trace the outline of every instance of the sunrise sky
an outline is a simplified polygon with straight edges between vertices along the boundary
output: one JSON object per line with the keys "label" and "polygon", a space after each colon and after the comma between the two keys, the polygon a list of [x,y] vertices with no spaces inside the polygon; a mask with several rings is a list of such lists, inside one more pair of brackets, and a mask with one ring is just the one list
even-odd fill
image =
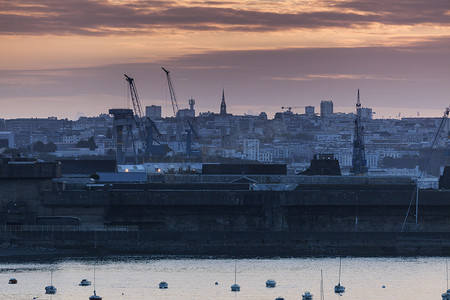
{"label": "sunrise sky", "polygon": [[[389,1],[371,0],[349,1],[345,0],[273,1],[204,1],[38,0],[0,0],[0,118],[37,117],[55,116],[70,119],[107,113],[109,108],[128,107],[129,101],[124,73],[135,79],[142,105],[162,105],[164,116],[173,116],[163,67],[170,70],[179,106],[186,109],[190,97],[196,99],[196,112],[219,111],[222,92],[225,88],[228,112],[235,114],[258,114],[265,110],[270,118],[284,106],[315,106],[318,113],[320,100],[333,100],[335,111],[348,112],[354,111],[357,89],[361,90],[362,106],[374,108],[377,117],[419,116],[441,116],[450,103],[450,0],[401,0]],[[303,108],[297,108],[294,112],[303,113]]]}

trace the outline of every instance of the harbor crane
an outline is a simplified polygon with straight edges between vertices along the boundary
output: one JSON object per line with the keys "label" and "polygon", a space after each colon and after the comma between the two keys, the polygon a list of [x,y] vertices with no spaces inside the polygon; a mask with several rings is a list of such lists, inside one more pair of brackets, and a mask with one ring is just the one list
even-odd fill
{"label": "harbor crane", "polygon": [[186,134],[187,134],[186,139],[186,155],[189,159],[192,156],[199,156],[201,155],[201,151],[193,149],[192,148],[192,132],[197,140],[199,137],[196,132],[192,124],[188,120],[189,129],[185,130]]}
{"label": "harbor crane", "polygon": [[168,84],[169,91],[172,105],[174,116],[175,117],[177,117],[178,110],[179,110],[178,106],[174,89],[172,83],[170,75],[168,70],[163,67],[162,66],[162,70],[166,73]]}
{"label": "harbor crane", "polygon": [[[419,215],[419,181],[427,170],[430,163],[435,146],[440,136],[441,132],[445,129],[448,119],[450,112],[450,107],[447,107],[445,110],[439,126],[428,153],[425,164],[424,168],[421,172],[417,178],[416,187],[414,190],[407,212],[402,225],[401,231],[402,233],[404,229],[412,206],[412,204],[415,197],[415,224],[417,228],[419,225],[418,217]],[[450,167],[444,167],[444,171],[443,175],[439,178],[439,189],[445,186],[444,180],[445,182],[445,177],[446,169]],[[449,134],[447,133],[447,139]]]}
{"label": "harbor crane", "polygon": [[153,154],[162,154],[163,145],[153,147],[153,130],[155,130],[158,136],[162,136],[158,129],[155,123],[149,118],[144,116],[134,79],[124,73],[126,80],[129,84],[134,113],[134,117],[140,140],[141,140],[144,151],[144,157],[149,158]]}
{"label": "harbor crane", "polygon": [[[166,73],[168,85],[168,87],[170,95],[172,107],[175,119],[176,119],[176,140],[179,142],[183,141],[182,140],[182,135],[185,127],[182,121],[182,115],[179,114],[179,109],[176,97],[175,90],[174,90],[171,78],[170,73],[166,68],[162,67],[162,70]],[[195,104],[195,103],[194,99],[190,104],[191,105]]]}
{"label": "harbor crane", "polygon": [[[196,150],[193,150],[191,145],[192,139],[192,133],[194,133],[194,136],[198,139],[197,135],[194,128],[190,122],[186,120],[183,125],[183,115],[179,113],[179,109],[174,88],[172,82],[171,78],[170,73],[166,68],[162,67],[162,70],[166,73],[169,92],[174,116],[177,120],[177,130],[176,132],[178,141],[181,141],[181,138],[183,131],[186,133],[186,155],[189,159],[192,156],[200,156],[200,151]],[[192,111],[196,100],[191,99],[188,101]],[[189,129],[184,130],[185,126]],[[186,121],[188,122],[186,126]]]}

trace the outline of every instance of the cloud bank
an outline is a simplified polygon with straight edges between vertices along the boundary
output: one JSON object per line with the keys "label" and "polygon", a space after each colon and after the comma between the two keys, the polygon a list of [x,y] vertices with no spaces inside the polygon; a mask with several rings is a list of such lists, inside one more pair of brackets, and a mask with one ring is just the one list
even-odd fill
{"label": "cloud bank", "polygon": [[449,27],[450,23],[448,0],[435,0],[431,1],[415,0],[381,1],[377,0],[347,1],[313,1],[317,8],[296,2],[283,1],[277,2],[277,7],[272,3],[270,11],[261,4],[261,9],[247,1],[240,2],[200,1],[153,1],[149,0],[135,1],[77,0],[22,0],[8,1],[0,0],[0,35],[115,35],[152,34],[164,29],[198,31],[266,32],[302,29],[338,28],[364,28],[376,25],[404,25],[409,26],[420,25]]}

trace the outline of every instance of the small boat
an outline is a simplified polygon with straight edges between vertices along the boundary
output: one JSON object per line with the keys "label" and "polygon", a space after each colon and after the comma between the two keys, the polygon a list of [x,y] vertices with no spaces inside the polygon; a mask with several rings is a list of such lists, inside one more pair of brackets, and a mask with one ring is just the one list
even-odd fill
{"label": "small boat", "polygon": [[340,284],[339,282],[338,285],[336,285],[334,289],[335,291],[335,293],[344,293],[345,291],[345,287],[341,285]]}
{"label": "small boat", "polygon": [[240,287],[236,282],[236,261],[235,263],[235,282],[231,287],[231,291],[235,292],[239,292],[240,291]]}
{"label": "small boat", "polygon": [[46,286],[45,289],[45,293],[48,294],[56,294],[57,290],[57,288],[55,286],[51,285],[50,286]]}
{"label": "small boat", "polygon": [[46,286],[45,289],[45,294],[56,294],[57,290],[58,289],[54,286],[53,285],[52,280],[53,282],[53,269],[51,272],[51,284],[50,286]]}
{"label": "small boat", "polygon": [[17,284],[17,279],[13,278],[9,279],[9,282],[7,283],[12,284]]}
{"label": "small boat", "polygon": [[89,299],[90,300],[102,300],[102,297],[101,297],[97,295],[96,296],[96,292],[94,289],[93,293],[94,291],[94,295],[90,296]]}
{"label": "small boat", "polygon": [[284,300],[284,298],[282,297],[279,297],[275,298],[275,300]]}
{"label": "small boat", "polygon": [[266,287],[271,288],[277,287],[276,286],[276,281],[272,279],[268,279],[266,282]]}
{"label": "small boat", "polygon": [[442,295],[442,300],[450,300],[450,289],[449,289],[444,293]]}
{"label": "small boat", "polygon": [[312,300],[313,298],[313,296],[310,292],[306,291],[302,296],[302,300]]}
{"label": "small boat", "polygon": [[340,257],[339,273],[339,280],[338,285],[337,285],[334,287],[335,293],[344,293],[345,291],[345,287],[341,285],[340,286],[341,270],[341,259]]}
{"label": "small boat", "polygon": [[79,286],[89,286],[91,285],[91,281],[90,281],[86,279],[82,279],[80,283],[79,282]]}
{"label": "small boat", "polygon": [[164,282],[160,282],[159,284],[159,288],[162,289],[167,289],[168,287],[168,283],[163,281]]}

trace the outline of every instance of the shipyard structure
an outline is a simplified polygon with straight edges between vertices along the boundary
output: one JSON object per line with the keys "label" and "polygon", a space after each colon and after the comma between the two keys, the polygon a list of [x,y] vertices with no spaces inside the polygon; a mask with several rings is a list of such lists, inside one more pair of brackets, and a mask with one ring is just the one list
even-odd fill
{"label": "shipyard structure", "polygon": [[[204,164],[201,172],[189,174],[162,174],[128,173],[127,179],[112,176],[104,165],[99,165],[95,179],[65,176],[61,171],[67,162],[44,163],[27,159],[3,157],[0,162],[0,240],[3,245],[35,246],[107,253],[150,254],[241,255],[264,256],[344,255],[445,255],[450,249],[450,186],[443,186],[438,190],[418,190],[415,181],[408,177],[343,176],[336,172],[336,161],[331,156],[315,157],[305,175],[286,175],[286,165],[262,165],[240,164],[234,165]],[[448,185],[450,173],[447,169],[441,181]],[[81,165],[87,162],[80,161],[72,165]]]}

